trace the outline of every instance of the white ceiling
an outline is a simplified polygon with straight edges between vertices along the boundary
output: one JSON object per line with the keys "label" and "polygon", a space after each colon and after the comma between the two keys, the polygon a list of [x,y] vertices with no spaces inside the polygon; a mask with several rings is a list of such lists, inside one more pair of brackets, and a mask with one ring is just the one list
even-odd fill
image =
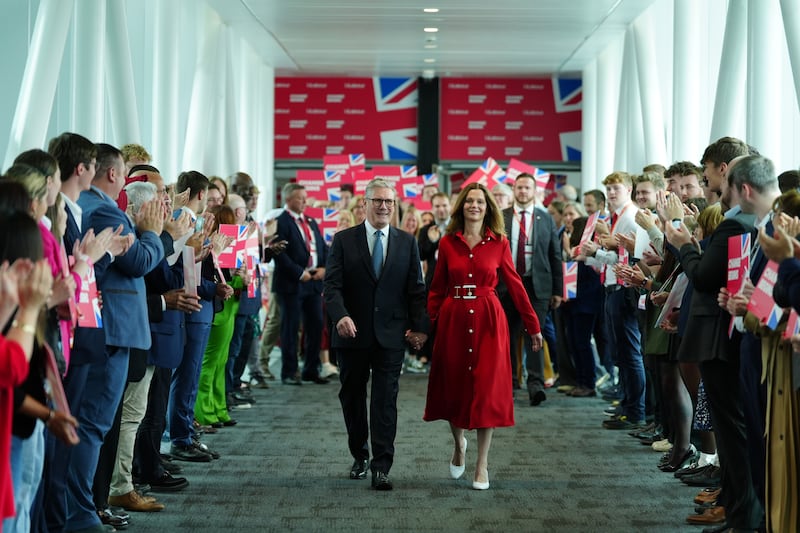
{"label": "white ceiling", "polygon": [[[259,54],[282,75],[340,74],[345,75],[419,75],[429,68],[438,76],[485,75],[533,75],[577,72],[623,32],[654,0],[267,0],[208,0],[225,22],[247,38]],[[424,33],[423,27],[439,27],[436,34]],[[423,8],[439,7],[438,14],[424,13]]]}

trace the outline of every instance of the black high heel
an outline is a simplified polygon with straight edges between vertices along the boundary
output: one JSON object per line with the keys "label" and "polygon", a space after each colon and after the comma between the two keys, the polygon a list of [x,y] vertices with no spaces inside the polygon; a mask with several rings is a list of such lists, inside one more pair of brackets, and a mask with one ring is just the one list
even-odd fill
{"label": "black high heel", "polygon": [[676,461],[673,453],[673,459],[663,465],[659,465],[659,469],[664,472],[675,472],[687,464],[691,460],[696,456],[696,451],[695,446],[691,445]]}

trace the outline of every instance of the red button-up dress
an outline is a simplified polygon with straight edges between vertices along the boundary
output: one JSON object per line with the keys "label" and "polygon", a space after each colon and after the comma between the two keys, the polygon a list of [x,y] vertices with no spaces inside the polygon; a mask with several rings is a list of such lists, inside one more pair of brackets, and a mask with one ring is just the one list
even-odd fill
{"label": "red button-up dress", "polygon": [[[444,236],[439,244],[437,265],[428,298],[428,312],[435,327],[435,338],[428,385],[427,401],[423,419],[427,421],[444,419],[461,428],[467,429],[514,426],[512,379],[507,319],[494,289],[498,282],[498,274],[502,277],[529,333],[540,333],[540,326],[512,260],[509,242],[505,236],[499,237],[487,231],[484,239],[471,250],[460,232]],[[474,298],[462,298],[471,293],[478,296]]]}

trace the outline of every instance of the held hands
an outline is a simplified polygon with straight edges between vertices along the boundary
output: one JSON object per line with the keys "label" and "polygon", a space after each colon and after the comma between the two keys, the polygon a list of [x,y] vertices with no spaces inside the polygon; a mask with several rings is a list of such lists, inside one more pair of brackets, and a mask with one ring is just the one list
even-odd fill
{"label": "held hands", "polygon": [[427,340],[427,334],[419,332],[412,332],[411,330],[407,330],[405,334],[405,339],[413,349],[417,350],[421,349]]}
{"label": "held hands", "polygon": [[539,333],[531,335],[532,343],[532,350],[535,352],[541,350],[543,345],[543,337],[541,333]]}

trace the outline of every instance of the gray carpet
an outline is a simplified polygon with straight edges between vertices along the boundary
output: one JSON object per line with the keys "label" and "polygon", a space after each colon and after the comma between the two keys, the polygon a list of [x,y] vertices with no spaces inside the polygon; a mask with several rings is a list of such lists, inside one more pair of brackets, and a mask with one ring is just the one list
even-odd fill
{"label": "gray carpet", "polygon": [[390,476],[396,488],[391,492],[371,491],[369,480],[353,481],[347,478],[352,461],[347,450],[345,430],[338,403],[338,383],[294,387],[272,382],[270,390],[253,390],[257,402],[252,409],[233,412],[239,424],[202,439],[223,457],[211,463],[180,463],[191,485],[180,493],[156,495],[167,507],[161,513],[132,513],[130,532],[209,531],[458,531],[588,531],[701,531],[683,522],[693,509],[692,498],[698,491],[655,469],[659,455],[623,432],[601,429],[603,400],[570,398],[552,391],[541,407],[529,408],[526,392],[516,391],[516,426],[496,430],[490,457],[491,489],[482,492],[471,490],[476,445],[475,432],[468,433],[467,470],[462,480],[452,481],[447,472],[453,444],[446,422],[424,423],[422,419],[427,383],[426,375],[404,375],[401,379],[395,463]]}

